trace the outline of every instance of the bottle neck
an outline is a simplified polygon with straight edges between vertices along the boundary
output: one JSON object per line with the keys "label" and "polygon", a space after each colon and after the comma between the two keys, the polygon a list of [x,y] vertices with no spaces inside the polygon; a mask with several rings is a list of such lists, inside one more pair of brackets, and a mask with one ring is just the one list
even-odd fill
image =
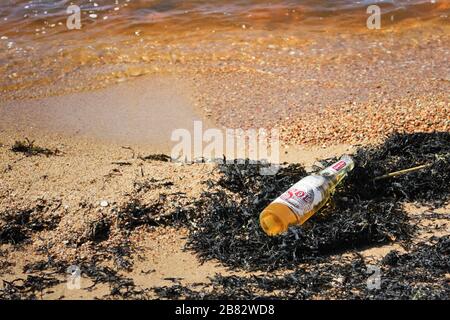
{"label": "bottle neck", "polygon": [[337,186],[342,180],[354,167],[354,162],[352,158],[348,155],[344,155],[339,161],[319,172],[319,176],[320,175],[330,180],[333,187]]}

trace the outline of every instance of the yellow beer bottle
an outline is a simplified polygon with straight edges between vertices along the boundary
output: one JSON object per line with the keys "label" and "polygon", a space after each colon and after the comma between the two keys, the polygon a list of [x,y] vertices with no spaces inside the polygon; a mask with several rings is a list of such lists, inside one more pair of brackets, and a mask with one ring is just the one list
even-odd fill
{"label": "yellow beer bottle", "polygon": [[289,226],[294,225],[301,225],[324,206],[331,196],[337,186],[347,174],[350,171],[354,168],[354,161],[350,156],[344,155],[339,161],[318,173],[306,177],[300,180],[266,207],[260,214],[260,224],[265,233],[271,236],[278,235],[288,230]]}

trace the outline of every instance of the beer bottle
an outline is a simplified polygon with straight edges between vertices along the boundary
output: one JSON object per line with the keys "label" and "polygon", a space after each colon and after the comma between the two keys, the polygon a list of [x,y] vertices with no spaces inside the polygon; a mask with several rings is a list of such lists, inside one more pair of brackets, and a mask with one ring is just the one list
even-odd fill
{"label": "beer bottle", "polygon": [[324,206],[331,196],[337,186],[347,174],[350,171],[354,168],[354,161],[350,156],[344,155],[340,160],[317,174],[310,175],[300,180],[266,207],[260,214],[260,224],[265,233],[271,236],[278,235],[288,230],[288,227],[292,225],[301,225]]}

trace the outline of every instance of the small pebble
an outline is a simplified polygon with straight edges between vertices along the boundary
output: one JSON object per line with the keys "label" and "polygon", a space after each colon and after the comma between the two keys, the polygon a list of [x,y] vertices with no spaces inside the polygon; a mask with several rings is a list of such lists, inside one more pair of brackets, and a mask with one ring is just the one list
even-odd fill
{"label": "small pebble", "polygon": [[100,206],[103,207],[107,207],[109,205],[108,201],[104,200],[103,199],[100,203]]}

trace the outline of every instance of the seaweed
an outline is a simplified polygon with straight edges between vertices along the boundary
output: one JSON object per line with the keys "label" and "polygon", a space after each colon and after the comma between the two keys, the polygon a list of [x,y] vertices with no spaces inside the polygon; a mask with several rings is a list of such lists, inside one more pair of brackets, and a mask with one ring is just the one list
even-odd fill
{"label": "seaweed", "polygon": [[135,193],[146,192],[150,190],[161,188],[166,188],[170,187],[174,185],[174,183],[170,181],[159,180],[157,179],[152,178],[144,181],[136,181],[134,184]]}
{"label": "seaweed", "polygon": [[127,240],[122,243],[106,250],[112,255],[115,266],[119,269],[123,269],[129,271],[133,270],[132,269],[133,264],[132,262],[131,255],[133,250],[131,249],[131,245]]}
{"label": "seaweed", "polygon": [[39,205],[31,209],[27,209],[10,212],[8,211],[0,214],[0,243],[18,244],[30,238],[31,234],[38,231],[55,229],[58,224],[61,217],[55,214],[46,215],[42,214],[49,208]]}
{"label": "seaweed", "polygon": [[399,204],[376,201],[360,201],[358,195],[339,192],[342,199],[331,203],[301,228],[293,227],[285,234],[274,238],[268,237],[259,227],[259,214],[281,190],[285,190],[303,175],[305,170],[290,166],[278,172],[277,177],[254,176],[260,179],[274,180],[273,182],[259,181],[253,184],[256,188],[243,191],[244,197],[237,201],[222,190],[205,194],[206,201],[195,209],[199,215],[194,224],[191,224],[188,247],[196,252],[202,260],[217,259],[229,267],[251,270],[269,270],[292,267],[300,262],[322,257],[328,254],[358,248],[371,244],[378,244],[398,239],[408,239],[413,228],[407,223],[407,216],[403,213]]}
{"label": "seaweed", "polygon": [[103,218],[98,220],[91,223],[89,228],[87,231],[87,239],[94,242],[101,242],[107,240],[109,237],[110,230],[111,224],[107,219]]}
{"label": "seaweed", "polygon": [[354,252],[351,256],[304,265],[291,272],[280,275],[275,274],[246,276],[229,276],[217,275],[211,278],[209,283],[197,283],[186,287],[178,283],[171,286],[154,287],[153,291],[159,298],[168,299],[309,299],[317,298],[336,299],[448,299],[450,295],[450,287],[445,278],[450,266],[450,237],[446,236],[439,238],[431,238],[432,244],[422,242],[415,246],[411,252],[402,254],[394,250],[387,255],[379,266],[380,270],[380,288],[372,288],[367,285],[370,274],[363,258]]}
{"label": "seaweed", "polygon": [[416,249],[409,253],[401,254],[395,250],[392,251],[385,256],[382,261],[384,268],[384,273],[382,285],[385,290],[378,292],[377,296],[386,299],[448,299],[450,296],[450,285],[446,279],[446,275],[450,269],[450,235],[440,237],[432,237],[430,240],[431,244],[422,242]]}
{"label": "seaweed", "polygon": [[[31,273],[39,273],[40,277],[47,276],[49,271],[61,275],[67,275],[67,271],[70,267],[75,266],[79,268],[81,275],[90,279],[94,283],[85,290],[91,290],[99,284],[107,284],[111,292],[103,298],[143,299],[148,298],[146,290],[140,289],[134,284],[133,280],[124,276],[120,275],[118,271],[108,266],[101,265],[102,260],[101,255],[95,256],[90,259],[81,259],[71,262],[58,261],[49,256],[47,260],[37,262],[28,264],[24,267],[24,272]],[[19,291],[15,290],[18,298],[23,298],[28,299],[36,296],[24,295],[25,292],[32,294],[45,288],[49,288],[61,282],[43,282],[41,287],[37,288],[35,284],[28,282],[22,284]],[[122,259],[130,253],[123,248],[111,248],[111,252],[116,255],[116,259]],[[15,287],[8,287],[8,283],[4,284],[4,290],[10,292]],[[124,259],[121,266],[129,267],[128,260]],[[8,296],[5,295],[5,299],[17,299],[11,294]],[[2,292],[0,289],[0,297]],[[13,281],[19,281],[19,279]]]}
{"label": "seaweed", "polygon": [[162,218],[160,214],[163,208],[163,203],[161,200],[150,205],[146,206],[141,203],[139,199],[133,199],[123,207],[118,213],[118,224],[120,229],[127,230],[132,230],[141,225],[158,226]]}
{"label": "seaweed", "polygon": [[136,287],[132,279],[119,275],[118,272],[106,266],[98,266],[98,263],[94,260],[95,261],[80,263],[78,264],[82,273],[93,281],[93,283],[90,288],[92,288],[99,283],[108,284],[110,288],[110,292],[109,297],[119,297],[127,299],[137,298],[142,299],[146,298],[146,294],[145,290],[141,290]]}
{"label": "seaweed", "polygon": [[40,293],[42,295],[43,290],[54,286],[62,282],[54,277],[46,275],[28,275],[25,279],[21,278],[16,279],[11,281],[2,280],[3,284],[3,288],[0,291],[0,299],[5,300],[23,300],[38,299],[37,293]]}
{"label": "seaweed", "polygon": [[[449,133],[437,133],[427,134],[394,134],[381,145],[358,148],[354,156],[357,165],[343,184],[338,187],[331,202],[301,227],[292,227],[286,234],[273,238],[266,236],[259,227],[259,213],[278,195],[308,173],[299,165],[284,166],[273,176],[259,175],[260,169],[268,164],[255,164],[248,161],[223,164],[218,166],[222,175],[221,179],[207,191],[194,204],[190,212],[185,214],[189,216],[190,233],[187,247],[197,253],[201,260],[217,259],[228,267],[267,271],[282,268],[294,267],[300,262],[315,261],[334,253],[349,251],[367,246],[402,240],[407,241],[415,231],[402,207],[402,201],[417,201],[424,204],[439,206],[448,202],[450,165]],[[373,178],[386,173],[407,167],[421,164],[428,161],[434,161],[432,167],[404,176],[374,183]],[[337,159],[328,159],[322,163],[328,165]]]}
{"label": "seaweed", "polygon": [[[196,200],[182,199],[176,194],[162,194],[154,203],[144,204],[139,198],[149,190],[172,187],[172,182],[152,179],[135,184],[135,193],[130,202],[117,211],[116,227],[123,233],[123,242],[110,248],[100,242],[108,239],[113,224],[106,217],[94,222],[88,227],[87,240],[94,242],[98,249],[94,258],[69,263],[79,266],[83,274],[92,280],[94,286],[100,283],[109,284],[110,294],[105,298],[149,299],[149,292],[136,286],[132,280],[120,274],[119,270],[132,270],[131,245],[127,236],[140,226],[171,226],[187,228],[189,232],[186,247],[198,255],[201,261],[212,260],[218,261],[233,270],[258,271],[257,275],[217,275],[208,282],[184,286],[175,278],[174,285],[152,288],[158,297],[168,299],[311,299],[322,298],[355,299],[448,299],[450,290],[446,278],[449,268],[449,236],[430,239],[428,243],[415,244],[410,241],[416,229],[417,217],[410,219],[403,208],[403,203],[413,201],[436,209],[449,203],[450,157],[449,133],[436,133],[395,134],[379,145],[359,147],[354,155],[357,166],[337,189],[331,200],[326,206],[301,227],[291,227],[288,232],[278,237],[268,237],[259,227],[259,214],[266,205],[297,181],[309,173],[299,164],[283,164],[275,175],[260,175],[260,169],[271,165],[243,160],[216,165],[221,175],[219,181],[205,181],[205,192]],[[56,221],[39,218],[32,209],[1,214],[0,237],[1,242],[19,243],[29,238],[34,231],[54,227]],[[391,242],[400,243],[411,250],[405,254],[393,250],[377,265],[381,272],[381,289],[369,289],[367,285],[369,274],[365,259],[356,250],[382,245]],[[42,281],[34,280],[24,283],[23,279],[4,283],[0,298],[36,298],[45,286],[53,285],[49,278],[46,283],[41,273]],[[38,272],[53,270],[59,274],[65,273],[69,264],[49,256],[47,260],[27,265],[25,272]],[[428,168],[406,175],[374,182],[377,176],[423,164],[430,164]],[[107,260],[114,263],[114,268],[100,264]],[[322,160],[323,167],[337,159]],[[448,215],[439,213],[439,219],[448,219]],[[427,219],[433,219],[433,215],[427,213]]]}
{"label": "seaweed", "polygon": [[[358,192],[363,199],[388,198],[399,201],[414,201],[434,207],[441,207],[450,200],[450,132],[433,132],[435,133],[394,134],[388,137],[383,144],[376,146],[359,148],[354,156],[359,166],[349,176],[345,186],[353,191]],[[430,167],[413,173],[385,180],[374,182],[373,178],[387,173],[430,163]]]}
{"label": "seaweed", "polygon": [[1,275],[9,271],[10,270],[9,268],[15,265],[15,263],[7,259],[8,255],[7,250],[1,250],[0,248],[0,275]]}
{"label": "seaweed", "polygon": [[11,151],[18,153],[22,153],[28,156],[44,155],[47,156],[56,155],[60,154],[60,150],[58,149],[51,150],[51,149],[41,147],[37,146],[34,144],[34,140],[32,141],[27,138],[26,137],[23,141],[19,140],[15,141],[14,145],[11,147]]}
{"label": "seaweed", "polygon": [[141,156],[138,158],[145,161],[147,160],[154,161],[169,162],[171,161],[171,157],[167,155],[163,154],[153,154],[145,156]]}

